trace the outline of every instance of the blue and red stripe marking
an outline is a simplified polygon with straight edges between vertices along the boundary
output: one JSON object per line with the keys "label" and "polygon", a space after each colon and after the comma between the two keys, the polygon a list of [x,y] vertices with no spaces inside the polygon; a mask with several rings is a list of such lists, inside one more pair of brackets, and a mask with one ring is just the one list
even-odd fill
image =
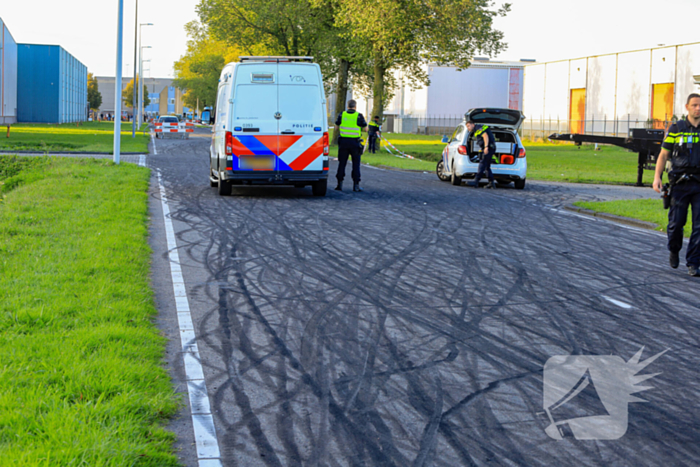
{"label": "blue and red stripe marking", "polygon": [[229,163],[230,167],[229,170],[253,170],[251,169],[241,169],[238,158],[248,156],[275,157],[276,161],[276,166],[275,170],[284,171],[302,171],[323,154],[323,140],[321,138],[289,164],[286,163],[279,157],[295,143],[301,139],[302,135],[258,136],[241,135],[233,137],[233,158]]}

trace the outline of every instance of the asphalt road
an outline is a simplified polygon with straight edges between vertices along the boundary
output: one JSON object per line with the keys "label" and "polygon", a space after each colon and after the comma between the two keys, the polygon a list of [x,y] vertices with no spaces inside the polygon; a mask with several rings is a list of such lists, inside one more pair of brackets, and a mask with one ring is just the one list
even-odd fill
{"label": "asphalt road", "polygon": [[[576,198],[601,199],[656,196],[649,190],[530,183],[527,190],[454,187],[429,174],[363,168],[364,193],[331,191],[326,198],[313,198],[310,188],[237,188],[231,197],[219,197],[207,181],[209,135],[199,129],[191,140],[157,140],[158,155],[149,155],[147,165],[160,171],[169,201],[185,283],[224,466],[308,466],[611,465],[648,466],[700,464],[699,397],[700,280],[668,267],[664,236],[564,212],[558,208]],[[568,411],[585,416],[602,409],[627,431],[614,440],[585,440],[570,436],[557,442],[544,432],[551,421],[544,407],[545,392],[556,393],[556,374],[542,371],[549,358],[562,355],[617,356],[632,363],[607,372],[591,367],[592,384],[556,409],[548,406],[556,422]],[[155,175],[151,194],[153,273],[161,329],[170,339],[168,354],[178,392],[186,389],[158,187]],[[198,465],[188,406],[170,428],[178,433],[183,464]],[[633,373],[660,374],[639,385],[653,388],[636,395],[648,402],[627,402]],[[668,351],[642,370],[632,357],[645,345],[641,360]],[[611,419],[601,419],[595,438],[610,432]]]}

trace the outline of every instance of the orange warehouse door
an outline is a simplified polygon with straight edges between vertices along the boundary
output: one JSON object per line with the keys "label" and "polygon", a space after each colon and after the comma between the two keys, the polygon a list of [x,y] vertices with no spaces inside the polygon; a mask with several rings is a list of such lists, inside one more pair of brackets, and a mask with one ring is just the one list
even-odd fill
{"label": "orange warehouse door", "polygon": [[666,129],[666,122],[668,122],[672,119],[673,113],[674,87],[674,83],[666,83],[662,84],[654,84],[652,91],[652,110],[653,128],[658,129]]}
{"label": "orange warehouse door", "polygon": [[571,89],[570,94],[570,133],[574,133],[583,134],[585,129],[585,114],[586,92],[586,88],[581,89]]}

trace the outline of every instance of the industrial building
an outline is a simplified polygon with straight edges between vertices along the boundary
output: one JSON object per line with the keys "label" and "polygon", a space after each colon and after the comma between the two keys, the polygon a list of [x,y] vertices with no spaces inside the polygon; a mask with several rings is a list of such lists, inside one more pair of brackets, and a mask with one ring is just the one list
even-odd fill
{"label": "industrial building", "polygon": [[[150,78],[146,77],[143,81],[147,88],[150,101],[149,105],[144,107],[144,112],[151,117],[168,114],[181,115],[188,110],[184,105],[182,98],[185,93],[172,85],[172,79],[168,78]],[[115,107],[115,77],[96,77],[98,84],[98,89],[102,96],[102,104],[97,113],[106,116],[113,116]],[[133,77],[124,77],[122,80],[122,90],[124,90],[133,79]],[[133,114],[131,107],[123,107],[123,116],[132,116]]]}
{"label": "industrial building", "polygon": [[[417,89],[412,89],[400,70],[396,72],[396,80],[399,85],[393,98],[384,111],[386,118],[384,125],[384,131],[408,133],[444,133],[447,129],[456,127],[468,109],[480,107],[494,107],[521,110],[523,95],[523,68],[530,60],[523,60],[516,62],[490,60],[486,58],[476,58],[468,68],[461,71],[455,67],[427,64],[423,67],[430,80],[430,85]],[[373,99],[355,95],[354,97],[358,102],[358,109],[370,118]]]}
{"label": "industrial building", "polygon": [[9,125],[17,122],[17,55],[18,51],[17,44],[11,35],[9,30],[0,17],[0,118],[0,124],[5,125]]}
{"label": "industrial building", "polygon": [[54,45],[18,44],[17,85],[17,118],[18,122],[39,123],[68,123],[86,121],[88,113],[87,90],[87,67],[60,46]]}
{"label": "industrial building", "polygon": [[527,65],[525,68],[523,110],[527,118],[523,128],[524,134],[535,138],[544,137],[555,132],[590,133],[626,135],[630,127],[666,128],[674,119],[684,116],[687,96],[693,92],[697,92],[700,75],[700,43],[693,43],[639,50]]}

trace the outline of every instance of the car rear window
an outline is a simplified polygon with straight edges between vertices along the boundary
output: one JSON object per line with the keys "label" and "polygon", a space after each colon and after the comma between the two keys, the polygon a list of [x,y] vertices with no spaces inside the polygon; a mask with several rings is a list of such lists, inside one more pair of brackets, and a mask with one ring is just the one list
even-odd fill
{"label": "car rear window", "polygon": [[178,119],[174,117],[163,117],[158,120],[162,123],[178,123]]}

